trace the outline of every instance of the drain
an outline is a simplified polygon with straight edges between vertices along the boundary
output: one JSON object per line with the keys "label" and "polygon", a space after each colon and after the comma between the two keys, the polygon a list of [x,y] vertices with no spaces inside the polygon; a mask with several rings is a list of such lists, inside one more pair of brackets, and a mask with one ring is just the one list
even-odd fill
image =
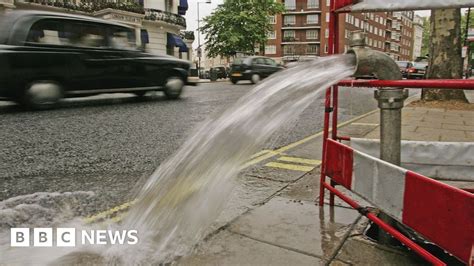
{"label": "drain", "polygon": [[[405,236],[410,239],[430,253],[437,257],[448,265],[458,266],[466,265],[455,257],[451,255],[438,246],[424,239],[419,235],[409,228],[395,220],[391,219],[392,224],[394,224],[396,229]],[[379,228],[376,224],[370,221],[367,227],[364,231],[364,235],[374,242],[379,243],[379,230],[384,230]],[[403,250],[414,256],[420,256],[396,239],[394,239],[389,246],[398,249]]]}

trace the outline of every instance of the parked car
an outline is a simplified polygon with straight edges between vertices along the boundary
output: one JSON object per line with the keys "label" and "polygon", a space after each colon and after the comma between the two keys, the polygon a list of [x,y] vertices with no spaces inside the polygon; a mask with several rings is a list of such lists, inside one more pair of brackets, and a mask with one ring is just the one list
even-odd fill
{"label": "parked car", "polygon": [[250,80],[253,84],[258,83],[262,79],[267,77],[285,68],[278,65],[273,59],[265,57],[259,56],[253,56],[249,57],[236,58],[231,66],[230,73],[230,81],[234,84],[241,80]]}
{"label": "parked car", "polygon": [[178,99],[188,79],[189,62],[168,56],[157,56],[140,51],[136,46],[135,37],[135,29],[118,23],[88,17],[48,12],[30,11],[8,12],[0,18],[0,96],[34,108],[51,107],[64,97],[87,96],[101,93],[124,92],[132,92],[141,96],[148,91],[162,90],[169,99]]}
{"label": "parked car", "polygon": [[211,74],[211,76],[213,72],[215,76],[218,79],[223,79],[227,78],[226,68],[223,66],[217,66],[210,69]]}
{"label": "parked car", "polygon": [[412,67],[410,67],[407,71],[407,79],[424,79],[425,77],[428,66],[428,63],[426,62],[414,62]]}
{"label": "parked car", "polygon": [[413,65],[413,63],[409,61],[396,61],[396,62],[399,67],[401,73],[404,79],[405,78],[407,77],[408,69],[412,67]]}

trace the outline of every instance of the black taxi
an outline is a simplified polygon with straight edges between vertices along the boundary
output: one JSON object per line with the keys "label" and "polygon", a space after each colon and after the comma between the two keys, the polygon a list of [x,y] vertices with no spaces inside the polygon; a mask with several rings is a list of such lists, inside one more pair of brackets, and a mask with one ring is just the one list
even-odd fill
{"label": "black taxi", "polygon": [[28,107],[37,108],[51,107],[64,97],[74,97],[116,92],[131,92],[141,96],[148,91],[162,90],[169,99],[178,98],[187,82],[190,63],[170,56],[153,55],[142,51],[136,47],[136,29],[121,24],[91,17],[49,12],[29,11],[14,11],[0,17],[0,97],[15,101]]}

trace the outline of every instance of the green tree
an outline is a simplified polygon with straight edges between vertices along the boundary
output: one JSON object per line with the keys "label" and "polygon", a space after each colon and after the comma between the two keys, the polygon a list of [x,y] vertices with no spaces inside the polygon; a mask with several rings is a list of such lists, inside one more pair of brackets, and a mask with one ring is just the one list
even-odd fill
{"label": "green tree", "polygon": [[421,55],[425,57],[428,53],[429,55],[430,45],[430,18],[428,17],[423,17],[423,27],[422,46]]}
{"label": "green tree", "polygon": [[277,3],[273,0],[227,0],[210,15],[203,19],[204,25],[200,31],[206,35],[206,48],[209,57],[214,57],[218,56],[227,57],[234,55],[237,52],[242,52],[253,53],[258,44],[262,50],[267,40],[267,34],[271,27],[268,16],[277,14],[283,11],[284,7],[281,3]]}

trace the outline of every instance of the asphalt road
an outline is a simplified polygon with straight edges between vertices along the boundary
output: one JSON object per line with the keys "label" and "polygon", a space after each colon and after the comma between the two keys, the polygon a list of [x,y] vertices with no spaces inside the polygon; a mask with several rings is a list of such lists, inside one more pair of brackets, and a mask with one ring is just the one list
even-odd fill
{"label": "asphalt road", "polygon": [[[193,128],[207,118],[215,116],[252,88],[252,84],[243,84],[233,85],[228,82],[204,83],[197,87],[188,87],[180,100],[174,101],[167,100],[159,93],[146,97],[143,101],[130,94],[104,95],[88,98],[68,100],[58,109],[37,112],[23,111],[14,105],[0,104],[0,201],[11,197],[39,192],[92,191],[96,193],[95,199],[90,202],[83,212],[88,213],[114,206],[128,199],[133,191],[156,169],[158,165],[175,151],[192,132]],[[267,148],[281,147],[322,130],[323,99],[316,99],[296,122],[287,124],[266,144]],[[341,89],[340,118],[343,121],[377,108],[370,89],[358,90],[352,89]]]}

